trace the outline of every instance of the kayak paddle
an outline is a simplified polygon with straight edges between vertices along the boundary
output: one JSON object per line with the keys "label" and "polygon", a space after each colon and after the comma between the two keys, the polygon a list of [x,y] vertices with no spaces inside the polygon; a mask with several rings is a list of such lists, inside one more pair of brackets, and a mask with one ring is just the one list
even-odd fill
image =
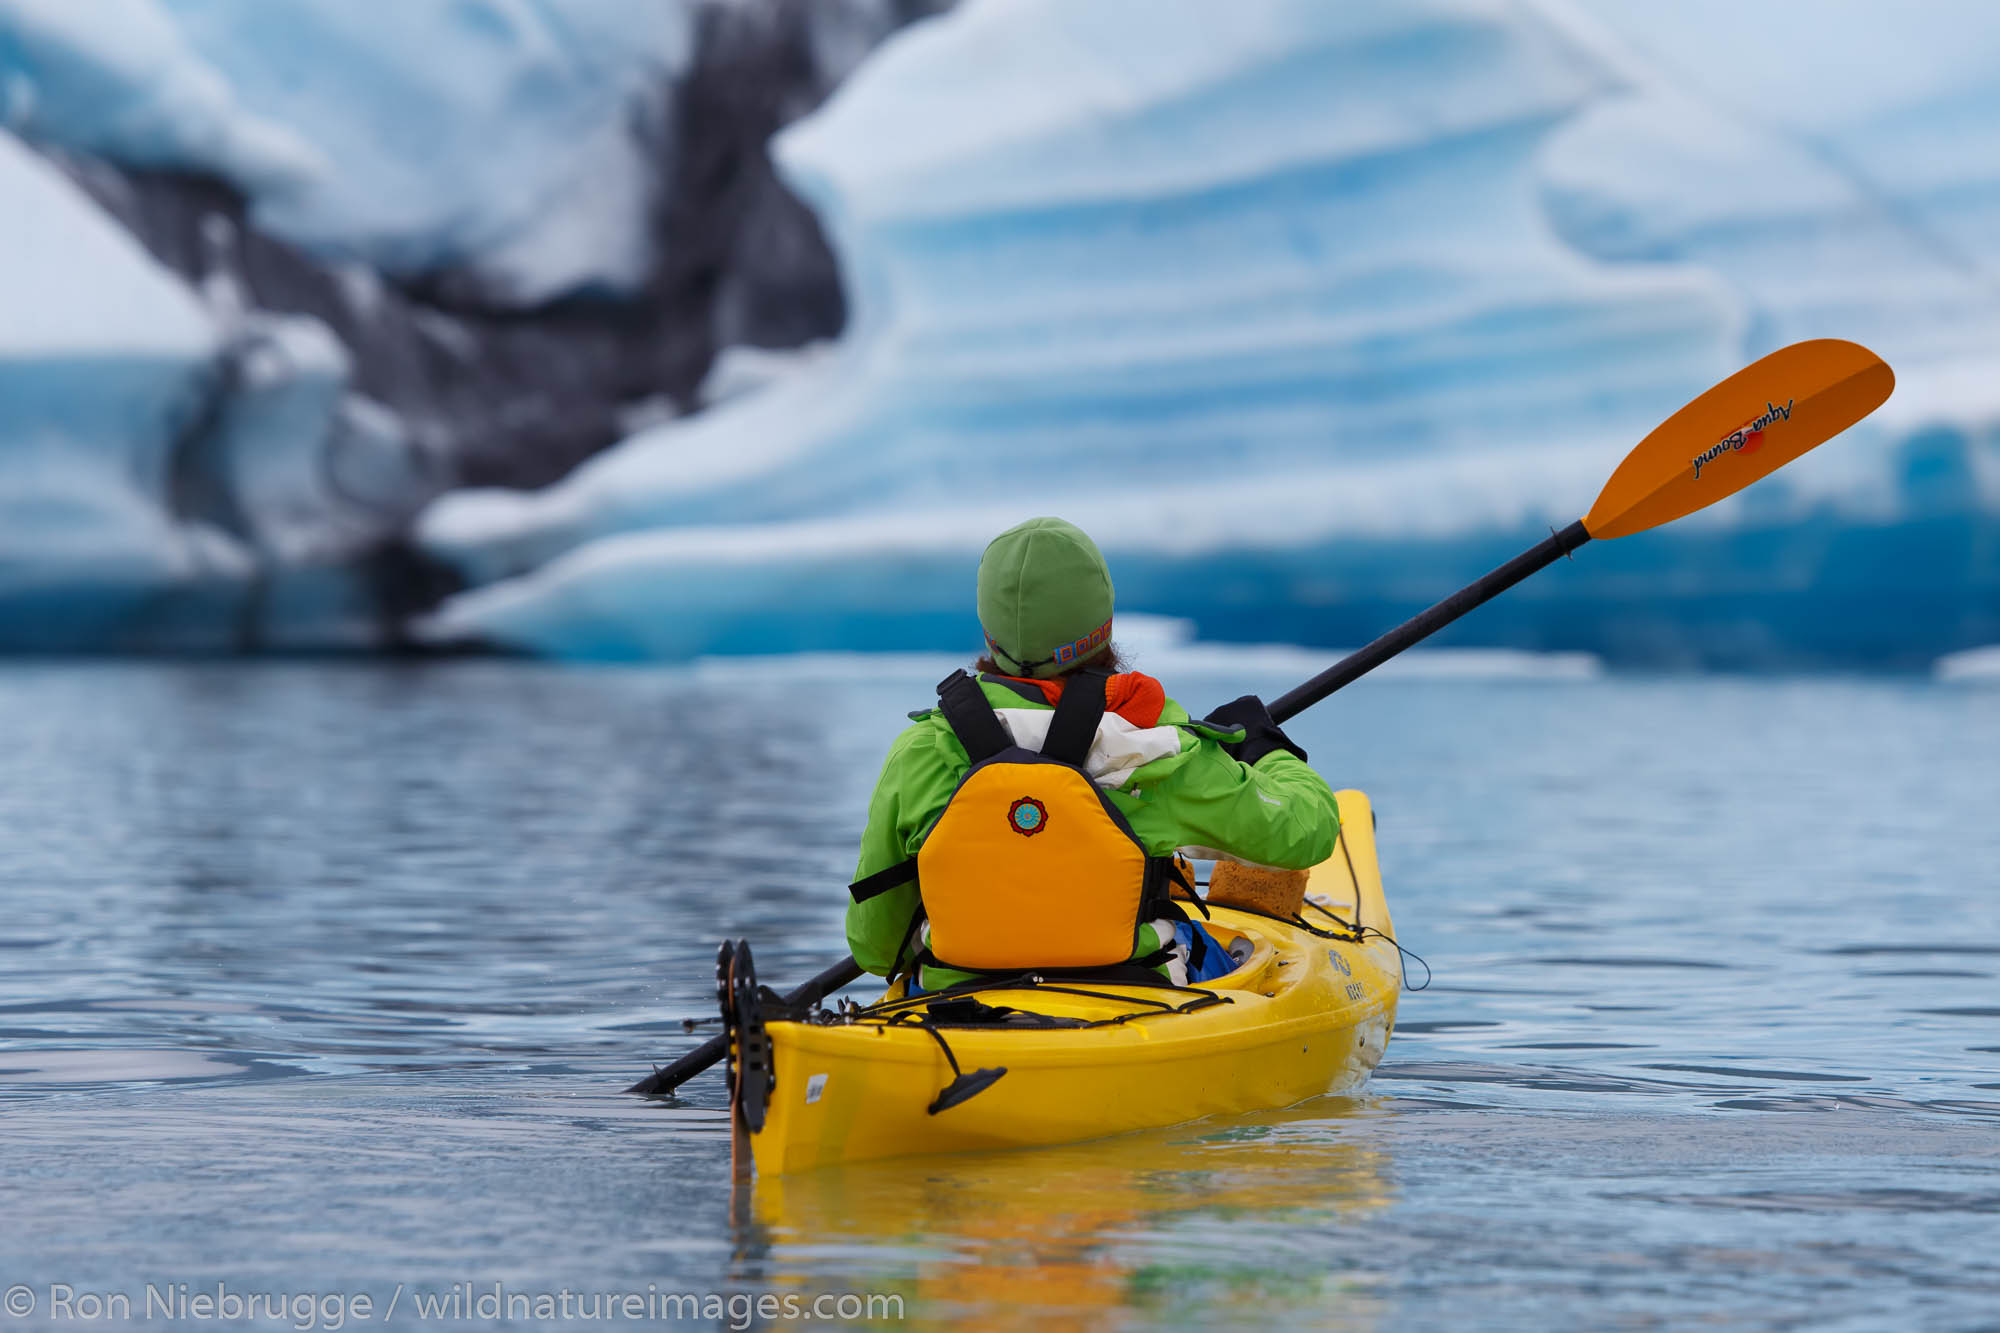
{"label": "kayak paddle", "polygon": [[[1661,424],[1627,455],[1602,489],[1587,515],[1273,701],[1268,712],[1280,724],[1594,538],[1618,538],[1657,527],[1713,504],[1769,474],[1866,417],[1890,396],[1895,378],[1886,363],[1868,349],[1844,340],[1823,339],[1798,342],[1768,355],[1704,392]],[[718,1035],[626,1090],[643,1095],[663,1095],[719,1061],[727,1050],[727,1035]],[[784,997],[790,1005],[808,1005],[856,980],[863,972],[850,956]]]}
{"label": "kayak paddle", "polygon": [[[625,1090],[630,1093],[648,1096],[665,1095],[722,1059],[728,1049],[728,1035],[724,1033],[715,1036]],[[784,997],[787,1006],[807,1006],[844,987],[863,975],[863,970],[850,956],[830,967]]]}
{"label": "kayak paddle", "polygon": [[1889,398],[1895,379],[1888,365],[1868,349],[1844,340],[1822,339],[1795,343],[1768,355],[1704,392],[1662,423],[1628,454],[1606,483],[1587,515],[1270,703],[1272,719],[1282,723],[1543,568],[1595,538],[1616,538],[1658,527],[1730,496],[1860,421]]}

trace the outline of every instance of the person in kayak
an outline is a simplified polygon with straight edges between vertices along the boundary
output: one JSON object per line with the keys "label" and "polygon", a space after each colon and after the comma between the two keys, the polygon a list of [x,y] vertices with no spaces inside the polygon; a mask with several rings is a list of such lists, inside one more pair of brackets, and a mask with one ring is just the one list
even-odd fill
{"label": "person in kayak", "polygon": [[1306,870],[1333,854],[1340,823],[1334,794],[1255,696],[1243,696],[1197,721],[1151,677],[1125,668],[1111,639],[1115,592],[1104,558],[1086,533],[1059,518],[1036,518],[1002,532],[984,550],[977,576],[977,612],[988,650],[971,675],[961,672],[941,683],[939,707],[918,713],[891,746],[872,797],[845,924],[855,962],[876,975],[898,976],[918,967],[921,987],[933,990],[986,973],[1153,969],[1176,983],[1212,979],[1236,964],[1199,923],[1187,918],[1173,894],[1176,852],[1288,870]]}

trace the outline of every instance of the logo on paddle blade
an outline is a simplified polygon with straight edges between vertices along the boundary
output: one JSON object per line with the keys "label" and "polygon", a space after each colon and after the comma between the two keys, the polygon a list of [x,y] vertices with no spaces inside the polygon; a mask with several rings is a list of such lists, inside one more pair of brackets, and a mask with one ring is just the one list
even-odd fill
{"label": "logo on paddle blade", "polygon": [[1737,429],[1710,448],[1692,460],[1694,478],[1699,479],[1703,467],[1726,453],[1737,452],[1754,452],[1761,447],[1765,430],[1778,421],[1790,421],[1795,400],[1790,399],[1781,407],[1767,400],[1767,411]]}
{"label": "logo on paddle blade", "polygon": [[1009,809],[1008,816],[1011,827],[1024,836],[1032,836],[1042,831],[1046,826],[1047,816],[1046,807],[1033,797],[1024,797],[1013,802]]}

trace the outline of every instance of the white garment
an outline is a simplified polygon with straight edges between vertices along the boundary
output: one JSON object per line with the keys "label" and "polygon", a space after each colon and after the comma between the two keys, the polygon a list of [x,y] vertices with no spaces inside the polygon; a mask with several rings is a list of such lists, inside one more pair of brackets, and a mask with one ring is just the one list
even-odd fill
{"label": "white garment", "polygon": [[[1182,732],[1177,726],[1138,727],[1117,713],[1106,712],[1101,720],[1084,765],[1095,784],[1111,790],[1120,787],[1143,765],[1180,752]],[[1053,710],[1000,708],[995,711],[1016,745],[1039,752],[1055,715]]]}

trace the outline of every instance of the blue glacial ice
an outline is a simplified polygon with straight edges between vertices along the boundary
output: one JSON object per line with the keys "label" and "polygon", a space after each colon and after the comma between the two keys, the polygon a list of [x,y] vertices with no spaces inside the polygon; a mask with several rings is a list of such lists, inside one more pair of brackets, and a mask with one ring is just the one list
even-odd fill
{"label": "blue glacial ice", "polygon": [[1754,490],[1669,530],[1594,547],[1457,627],[1450,642],[1597,653],[1617,662],[1917,664],[2000,636],[2000,387],[1993,374],[2000,167],[1975,129],[2000,102],[2000,24],[1983,5],[1943,5],[1884,37],[1875,6],[1827,6],[1802,35],[1787,6],[1240,1],[1223,24],[1202,0],[976,0],[889,41],[824,108],[777,140],[780,167],[816,208],[841,258],[852,310],[848,335],[767,387],[637,434],[545,491],[448,495],[422,518],[421,540],[471,585],[424,624],[424,634],[558,656],[612,658],[969,645],[971,569],[987,536],[1030,513],[1064,513],[1095,533],[1111,558],[1124,608],[1191,618],[1203,639],[1351,645],[1457,586],[1583,510],[1623,450],[1691,395],[1754,356],[1800,336],[1844,336],[1871,344],[1899,368],[1899,394],[1875,419]]}
{"label": "blue glacial ice", "polygon": [[1991,685],[2000,685],[2000,645],[1990,645],[1947,655],[1935,662],[1934,675],[1943,682]]}
{"label": "blue glacial ice", "polygon": [[[476,0],[379,5],[313,0],[279,6],[236,0],[0,0],[0,408],[0,648],[56,650],[362,647],[383,641],[386,618],[359,560],[439,486],[437,475],[416,475],[423,429],[356,392],[353,355],[318,318],[257,309],[223,267],[194,286],[161,264],[76,186],[129,196],[130,180],[93,163],[218,178],[243,195],[253,227],[314,251],[364,314],[380,278],[450,267],[462,290],[502,305],[631,286],[652,268],[657,147],[640,133],[665,107],[666,78],[689,54],[689,8],[679,0]],[[228,219],[211,213],[199,222],[202,246],[232,248]]]}
{"label": "blue glacial ice", "polygon": [[380,637],[362,587],[340,564],[373,539],[365,494],[410,489],[399,423],[349,393],[349,364],[342,346],[319,320],[233,308],[226,289],[198,293],[152,257],[51,162],[0,130],[0,197],[8,201],[0,259],[0,648],[51,651],[126,649],[209,651],[251,644],[359,647]]}
{"label": "blue glacial ice", "polygon": [[58,647],[115,640],[118,629],[142,616],[145,602],[173,591],[235,582],[244,564],[241,553],[216,534],[171,520],[163,499],[172,485],[170,443],[199,398],[219,338],[210,318],[178,278],[162,268],[48,163],[0,132],[0,199],[7,200],[7,249],[0,257],[0,470],[0,595],[38,646]]}
{"label": "blue glacial ice", "polygon": [[634,129],[668,114],[656,93],[691,52],[689,7],[680,0],[486,0],[374,4],[339,0],[0,0],[0,121],[28,139],[133,165],[195,171],[229,180],[249,198],[256,223],[271,233],[329,256],[357,260],[394,275],[417,275],[448,267],[476,272],[487,300],[532,304],[581,289],[624,290],[638,283],[651,267],[656,152]]}

